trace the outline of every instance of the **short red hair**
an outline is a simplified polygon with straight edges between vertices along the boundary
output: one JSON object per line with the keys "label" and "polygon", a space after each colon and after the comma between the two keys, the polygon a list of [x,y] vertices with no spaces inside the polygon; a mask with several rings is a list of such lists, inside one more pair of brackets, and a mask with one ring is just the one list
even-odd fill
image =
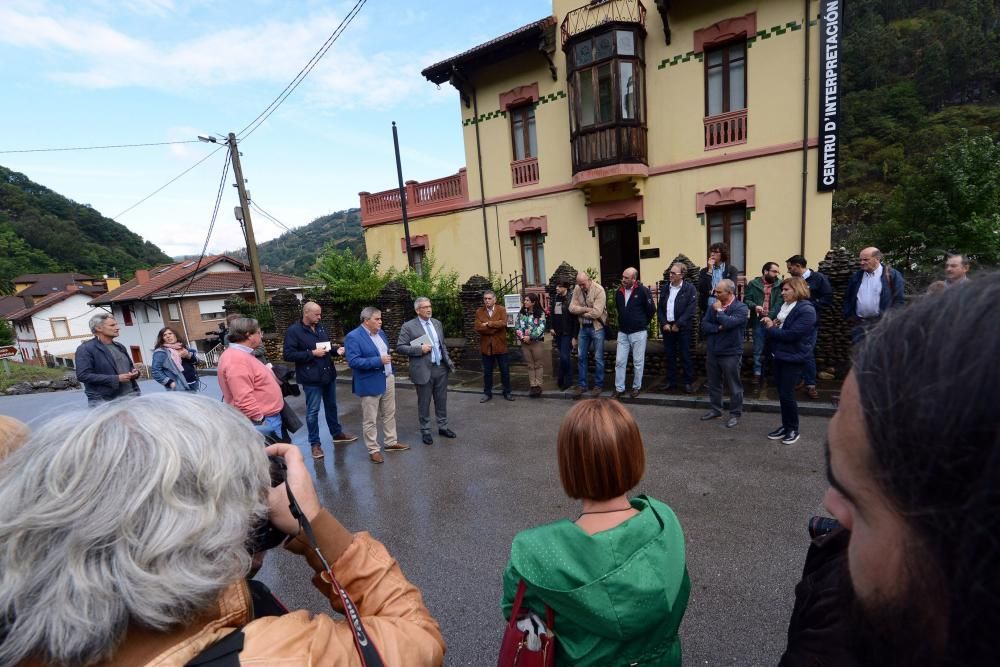
{"label": "short red hair", "polygon": [[557,439],[557,449],[560,477],[565,492],[571,498],[601,501],[621,496],[638,484],[644,472],[644,448],[640,432],[632,415],[618,401],[592,399],[579,402],[566,415],[560,427]]}

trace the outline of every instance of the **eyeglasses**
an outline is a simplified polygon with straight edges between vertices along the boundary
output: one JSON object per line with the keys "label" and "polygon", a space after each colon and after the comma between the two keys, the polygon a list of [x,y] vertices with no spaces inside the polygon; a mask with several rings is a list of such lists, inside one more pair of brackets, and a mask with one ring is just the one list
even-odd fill
{"label": "eyeglasses", "polygon": [[669,275],[678,276],[684,275],[682,274],[684,273],[671,271],[670,273],[669,271]]}

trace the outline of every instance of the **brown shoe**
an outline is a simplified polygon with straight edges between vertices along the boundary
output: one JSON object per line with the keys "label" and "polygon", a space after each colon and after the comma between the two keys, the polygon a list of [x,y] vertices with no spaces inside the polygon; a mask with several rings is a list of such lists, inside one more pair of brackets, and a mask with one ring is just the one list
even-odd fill
{"label": "brown shoe", "polygon": [[320,444],[311,444],[312,457],[316,460],[324,458],[324,453]]}
{"label": "brown shoe", "polygon": [[384,462],[384,459],[381,453],[375,452],[369,455],[370,460],[376,464],[380,464]]}
{"label": "brown shoe", "polygon": [[357,436],[350,434],[346,432],[342,432],[333,436],[333,443],[347,443],[356,441],[358,439]]}
{"label": "brown shoe", "polygon": [[405,451],[410,449],[410,446],[403,443],[397,443],[390,445],[386,445],[382,448],[387,452],[400,451]]}
{"label": "brown shoe", "polygon": [[573,388],[573,399],[579,399],[583,396],[584,389],[578,385]]}
{"label": "brown shoe", "polygon": [[811,386],[807,386],[806,390],[808,398],[815,400],[819,398],[818,392],[815,385]]}
{"label": "brown shoe", "polygon": [[600,387],[595,387],[591,389],[590,394],[591,397],[596,398],[600,396],[602,392],[602,388]]}
{"label": "brown shoe", "polygon": [[638,397],[640,393],[640,389],[632,389],[630,392],[630,397],[634,399]]}
{"label": "brown shoe", "polygon": [[616,390],[615,390],[611,392],[610,397],[612,399],[613,399],[617,400],[621,398],[622,394]]}

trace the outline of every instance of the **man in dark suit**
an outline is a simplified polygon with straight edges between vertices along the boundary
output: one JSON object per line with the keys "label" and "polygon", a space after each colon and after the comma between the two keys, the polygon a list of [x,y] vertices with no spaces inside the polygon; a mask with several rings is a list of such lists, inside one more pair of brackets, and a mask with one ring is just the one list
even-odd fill
{"label": "man in dark suit", "polygon": [[344,344],[347,361],[353,372],[352,379],[353,393],[360,397],[363,423],[363,437],[372,462],[378,464],[383,463],[384,459],[379,449],[377,437],[378,433],[377,422],[381,413],[386,452],[404,451],[410,449],[408,445],[398,442],[396,433],[394,379],[394,373],[388,339],[382,328],[382,316],[379,308],[367,307],[361,311],[361,325],[346,335]]}
{"label": "man in dark suit", "polygon": [[[418,297],[413,304],[417,317],[404,323],[400,331],[397,347],[398,352],[410,357],[409,370],[410,378],[416,388],[418,399],[418,412],[423,444],[433,445],[430,417],[430,402],[433,397],[439,434],[448,438],[457,438],[456,434],[448,427],[447,408],[447,385],[449,372],[454,371],[454,365],[449,356],[444,340],[443,326],[440,321],[432,317],[432,304],[428,297]],[[428,341],[417,345],[411,343],[423,337]]]}
{"label": "man in dark suit", "polygon": [[674,263],[669,270],[669,281],[661,284],[659,293],[658,320],[662,332],[666,361],[666,382],[659,388],[663,390],[678,389],[677,375],[678,357],[682,366],[684,375],[684,389],[687,394],[693,393],[693,365],[691,355],[691,345],[697,295],[695,287],[684,279],[687,268],[683,263]]}
{"label": "man in dark suit", "polygon": [[92,317],[89,322],[90,329],[96,337],[81,344],[77,349],[75,357],[76,373],[78,380],[83,384],[88,403],[92,407],[123,396],[137,396],[141,393],[136,380],[140,372],[135,368],[126,348],[114,340],[119,334],[119,327],[115,319],[108,313],[102,313]]}
{"label": "man in dark suit", "polygon": [[876,323],[889,308],[904,305],[904,278],[900,272],[882,263],[882,253],[874,246],[862,250],[859,255],[860,269],[853,274],[849,281],[843,304],[843,316],[852,326],[852,343],[857,344],[864,338],[868,328]]}

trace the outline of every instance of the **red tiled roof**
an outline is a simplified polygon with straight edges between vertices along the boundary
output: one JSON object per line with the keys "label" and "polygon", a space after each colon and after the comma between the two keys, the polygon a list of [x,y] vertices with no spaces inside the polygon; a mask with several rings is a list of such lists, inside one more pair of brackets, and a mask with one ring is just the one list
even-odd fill
{"label": "red tiled roof", "polygon": [[235,258],[226,255],[206,256],[199,265],[196,260],[186,260],[156,267],[149,270],[150,278],[147,282],[141,284],[135,278],[125,283],[118,288],[91,301],[90,305],[100,305],[144,299],[179,282],[188,279],[195,270],[203,270],[207,267],[222,261],[228,261],[244,269],[248,268],[245,263]]}
{"label": "red tiled roof", "polygon": [[7,319],[7,314],[15,312],[24,308],[25,306],[24,300],[18,296],[4,296],[0,298],[0,318]]}
{"label": "red tiled roof", "polygon": [[518,43],[523,41],[525,47],[537,48],[537,38],[542,31],[555,26],[556,20],[552,15],[523,26],[472,48],[455,56],[429,66],[420,73],[431,82],[439,84],[448,81],[451,75],[451,66],[464,64],[472,60],[489,55],[506,47],[517,47]]}
{"label": "red tiled roof", "polygon": [[78,273],[49,273],[45,274],[24,274],[13,279],[14,284],[31,283],[17,295],[46,296],[66,289],[67,285],[76,284],[83,288],[85,287],[97,294],[105,291],[102,287],[86,286],[80,283],[85,280],[92,281],[98,280],[90,276]]}
{"label": "red tiled roof", "polygon": [[[173,296],[179,296],[182,292],[188,295],[221,292],[238,292],[253,291],[254,285],[252,274],[248,271],[205,273],[196,278],[188,288],[186,280],[181,283],[164,288],[151,295],[151,298],[165,298]],[[294,288],[300,288],[306,286],[303,280],[294,277],[281,274],[262,272],[265,289]]]}
{"label": "red tiled roof", "polygon": [[22,274],[14,278],[12,282],[18,284],[31,283],[51,277],[57,276],[66,281],[66,284],[80,280],[93,280],[94,276],[78,273],[45,273],[41,274]]}

